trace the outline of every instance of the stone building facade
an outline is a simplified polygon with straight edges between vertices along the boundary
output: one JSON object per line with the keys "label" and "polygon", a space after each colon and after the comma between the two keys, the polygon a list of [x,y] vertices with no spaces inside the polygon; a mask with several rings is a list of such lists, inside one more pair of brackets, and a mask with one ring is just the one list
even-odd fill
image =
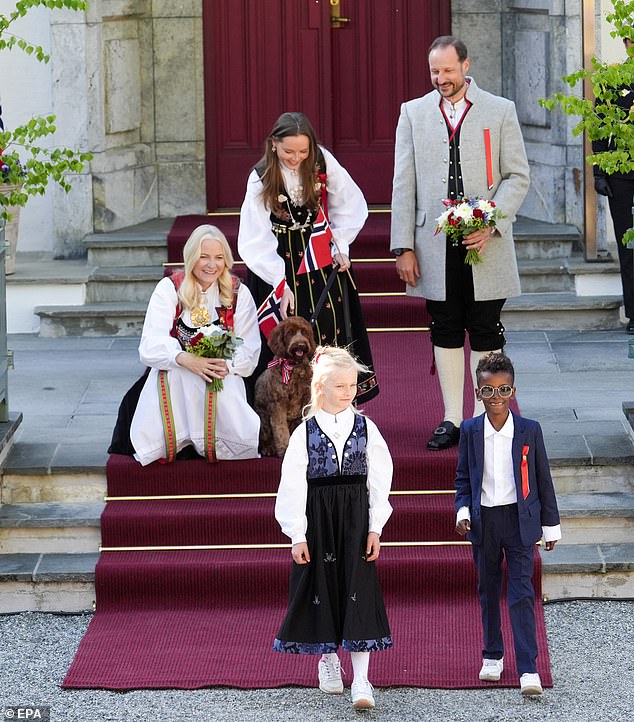
{"label": "stone building facade", "polygon": [[[91,0],[85,14],[66,11],[40,12],[32,22],[50,27],[51,62],[40,81],[43,87],[50,83],[50,109],[59,119],[55,143],[91,150],[95,155],[89,170],[74,181],[71,195],[52,188],[47,194],[49,203],[26,209],[20,251],[47,251],[61,258],[83,255],[81,240],[87,233],[113,230],[153,218],[205,212],[204,89],[202,51],[202,0]],[[562,88],[560,77],[579,68],[582,62],[582,12],[585,4],[592,1],[598,19],[609,0],[452,0],[452,33],[466,40],[472,61],[472,72],[481,87],[515,100],[524,132],[532,173],[531,189],[521,211],[524,216],[555,223],[568,223],[584,227],[583,192],[584,166],[582,140],[571,133],[576,120],[542,109],[536,101]]]}

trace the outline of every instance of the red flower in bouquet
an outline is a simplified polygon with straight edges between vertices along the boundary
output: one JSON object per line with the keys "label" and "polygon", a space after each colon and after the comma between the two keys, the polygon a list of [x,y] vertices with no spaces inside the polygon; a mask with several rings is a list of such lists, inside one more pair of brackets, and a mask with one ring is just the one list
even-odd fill
{"label": "red flower in bouquet", "polygon": [[[478,197],[469,198],[463,197],[455,199],[446,199],[442,202],[447,208],[436,220],[437,224],[436,233],[443,232],[456,248],[464,238],[475,231],[488,227],[494,227],[498,219],[506,217],[497,208],[494,202],[489,200]],[[472,249],[467,251],[465,263],[471,265],[483,262],[478,250]]]}

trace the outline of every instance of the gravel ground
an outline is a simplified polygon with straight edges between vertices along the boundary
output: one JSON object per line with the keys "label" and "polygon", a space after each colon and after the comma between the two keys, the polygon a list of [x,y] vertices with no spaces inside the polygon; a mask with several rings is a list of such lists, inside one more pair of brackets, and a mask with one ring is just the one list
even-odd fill
{"label": "gravel ground", "polygon": [[90,620],[88,615],[65,616],[35,613],[0,616],[0,714],[10,719],[6,706],[50,705],[50,722],[100,722],[128,720],[171,722],[195,720],[219,722],[273,721],[331,722],[335,720],[386,720],[402,722],[501,722],[505,721],[616,722],[632,719],[634,706],[634,604],[633,600],[620,602],[596,601],[575,601],[546,605],[545,613],[555,687],[547,690],[541,699],[523,699],[517,689],[463,690],[443,690],[408,688],[376,690],[377,709],[370,712],[355,712],[350,705],[348,689],[342,697],[330,697],[315,689],[286,688],[261,690],[207,689],[195,691],[137,691],[121,693],[98,690],[62,690],[59,686]]}

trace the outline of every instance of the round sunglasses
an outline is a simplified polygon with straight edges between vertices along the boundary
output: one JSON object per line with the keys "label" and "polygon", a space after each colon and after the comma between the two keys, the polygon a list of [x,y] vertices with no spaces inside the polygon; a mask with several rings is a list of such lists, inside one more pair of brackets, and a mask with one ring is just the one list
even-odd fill
{"label": "round sunglasses", "polygon": [[481,399],[490,399],[494,397],[496,393],[502,398],[506,399],[511,397],[513,393],[513,387],[505,384],[498,387],[493,387],[489,385],[484,385],[478,389]]}

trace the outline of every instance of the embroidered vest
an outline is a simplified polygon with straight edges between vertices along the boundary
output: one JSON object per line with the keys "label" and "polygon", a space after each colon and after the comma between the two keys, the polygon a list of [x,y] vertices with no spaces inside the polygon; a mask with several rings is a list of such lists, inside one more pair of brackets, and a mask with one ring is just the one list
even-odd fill
{"label": "embroidered vest", "polygon": [[367,475],[367,461],[366,457],[367,439],[367,426],[365,418],[359,414],[355,414],[354,424],[344,447],[344,457],[342,461],[340,471],[337,453],[333,442],[322,430],[314,416],[309,418],[306,423],[308,457],[307,480],[335,476]]}

